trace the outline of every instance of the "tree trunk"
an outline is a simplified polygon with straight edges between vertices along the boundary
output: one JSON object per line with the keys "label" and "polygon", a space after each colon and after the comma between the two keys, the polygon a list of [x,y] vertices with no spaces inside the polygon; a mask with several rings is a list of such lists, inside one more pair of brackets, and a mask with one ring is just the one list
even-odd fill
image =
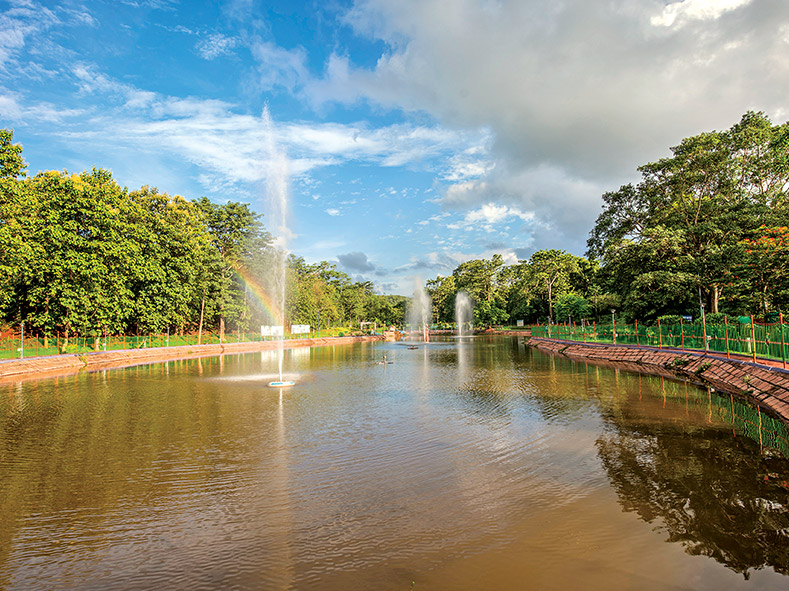
{"label": "tree trunk", "polygon": [[711,287],[711,304],[710,308],[712,313],[719,313],[719,303],[721,292],[721,287],[717,284],[713,284]]}
{"label": "tree trunk", "polygon": [[548,284],[548,292],[549,314],[549,323],[553,323],[553,317],[552,294],[552,282]]}
{"label": "tree trunk", "polygon": [[201,343],[202,330],[203,326],[204,313],[205,295],[205,290],[204,292],[201,304],[201,309],[199,325],[198,332],[198,345],[202,344]]}

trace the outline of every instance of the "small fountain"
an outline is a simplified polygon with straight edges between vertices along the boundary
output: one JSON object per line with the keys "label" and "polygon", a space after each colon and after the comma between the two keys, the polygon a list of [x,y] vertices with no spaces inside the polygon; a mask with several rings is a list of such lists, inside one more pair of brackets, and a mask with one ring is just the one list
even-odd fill
{"label": "small fountain", "polygon": [[455,303],[455,318],[457,326],[457,334],[461,337],[468,336],[471,332],[473,316],[473,305],[471,300],[466,292],[461,291],[456,294]]}
{"label": "small fountain", "polygon": [[422,335],[422,339],[425,343],[429,341],[429,326],[432,313],[432,308],[431,299],[422,286],[420,281],[416,279],[414,295],[408,313],[408,323],[418,331]]}
{"label": "small fountain", "polygon": [[274,322],[283,328],[283,333],[278,341],[278,360],[279,380],[270,382],[268,386],[281,388],[291,386],[296,382],[283,379],[284,338],[286,286],[287,242],[290,233],[287,223],[288,184],[288,164],[285,155],[278,149],[274,140],[274,129],[267,105],[262,113],[266,154],[266,194],[272,233],[277,237],[274,244],[277,250],[275,267],[272,278],[272,299],[274,304],[272,312],[276,315]]}

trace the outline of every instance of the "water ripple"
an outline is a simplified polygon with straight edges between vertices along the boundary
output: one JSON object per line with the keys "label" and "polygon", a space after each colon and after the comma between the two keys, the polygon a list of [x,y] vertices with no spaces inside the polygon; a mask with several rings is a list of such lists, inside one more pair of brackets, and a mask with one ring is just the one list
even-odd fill
{"label": "water ripple", "polygon": [[[623,511],[619,491],[649,493],[651,461],[666,461],[675,442],[642,435],[649,425],[663,424],[660,416],[638,414],[663,412],[663,399],[648,405],[650,384],[634,386],[619,374],[568,368],[559,371],[515,346],[475,338],[474,342],[435,343],[412,350],[395,344],[307,351],[289,357],[288,375],[299,376],[296,387],[277,393],[264,386],[276,360],[257,355],[169,365],[165,374],[153,368],[46,385],[42,382],[0,398],[0,587],[10,589],[407,589],[413,580],[422,588],[522,588],[523,580],[540,581],[547,570],[566,588],[626,588],[630,579],[655,589],[672,587],[674,567],[701,586],[736,588],[739,581],[709,568],[693,568],[678,551],[667,551],[663,536]],[[768,489],[759,491],[760,511],[779,521],[780,505]],[[645,556],[659,566],[662,578],[638,577],[634,567]],[[603,565],[619,584],[594,578],[592,565]],[[786,580],[758,575],[760,588],[776,588]],[[789,475],[785,466],[770,466],[770,474]],[[641,498],[637,507],[657,508]],[[392,364],[376,365],[383,354]],[[663,482],[662,494],[676,493]]]}

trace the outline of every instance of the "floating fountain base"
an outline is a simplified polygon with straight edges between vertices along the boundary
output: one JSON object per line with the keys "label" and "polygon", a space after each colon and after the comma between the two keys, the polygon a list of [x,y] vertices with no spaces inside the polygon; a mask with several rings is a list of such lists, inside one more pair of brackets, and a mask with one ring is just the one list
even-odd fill
{"label": "floating fountain base", "polygon": [[268,384],[269,387],[278,388],[288,387],[291,386],[295,385],[295,381],[273,381]]}

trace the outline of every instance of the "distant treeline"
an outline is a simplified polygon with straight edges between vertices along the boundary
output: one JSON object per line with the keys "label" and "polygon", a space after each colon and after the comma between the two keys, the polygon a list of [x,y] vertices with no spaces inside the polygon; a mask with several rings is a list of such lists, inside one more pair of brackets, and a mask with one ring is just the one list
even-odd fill
{"label": "distant treeline", "polygon": [[452,319],[455,292],[467,291],[474,301],[477,323],[536,322],[610,318],[611,310],[616,310],[617,318],[652,322],[664,315],[700,315],[702,302],[706,313],[763,316],[789,307],[789,206],[786,199],[789,182],[789,123],[774,126],[764,113],[747,112],[739,122],[726,131],[714,131],[687,138],[671,150],[671,156],[639,167],[641,181],[603,195],[604,206],[591,231],[586,258],[555,250],[537,252],[528,260],[507,266],[501,257],[462,263],[451,275],[428,281],[427,288],[433,299],[434,318],[443,322]]}
{"label": "distant treeline", "polygon": [[[49,171],[27,176],[21,146],[14,143],[12,130],[0,130],[0,322],[16,325],[25,322],[26,332],[42,335],[82,335],[254,330],[260,325],[280,323],[271,305],[274,294],[281,293],[281,274],[274,271],[282,256],[257,214],[245,204],[229,202],[220,206],[203,197],[192,201],[145,186],[133,192],[119,186],[108,171],[96,168],[79,174]],[[287,259],[286,322],[294,324],[351,325],[363,320],[385,324],[403,322],[406,297],[375,295],[371,282],[356,282],[327,262],[311,265],[292,255]]]}

